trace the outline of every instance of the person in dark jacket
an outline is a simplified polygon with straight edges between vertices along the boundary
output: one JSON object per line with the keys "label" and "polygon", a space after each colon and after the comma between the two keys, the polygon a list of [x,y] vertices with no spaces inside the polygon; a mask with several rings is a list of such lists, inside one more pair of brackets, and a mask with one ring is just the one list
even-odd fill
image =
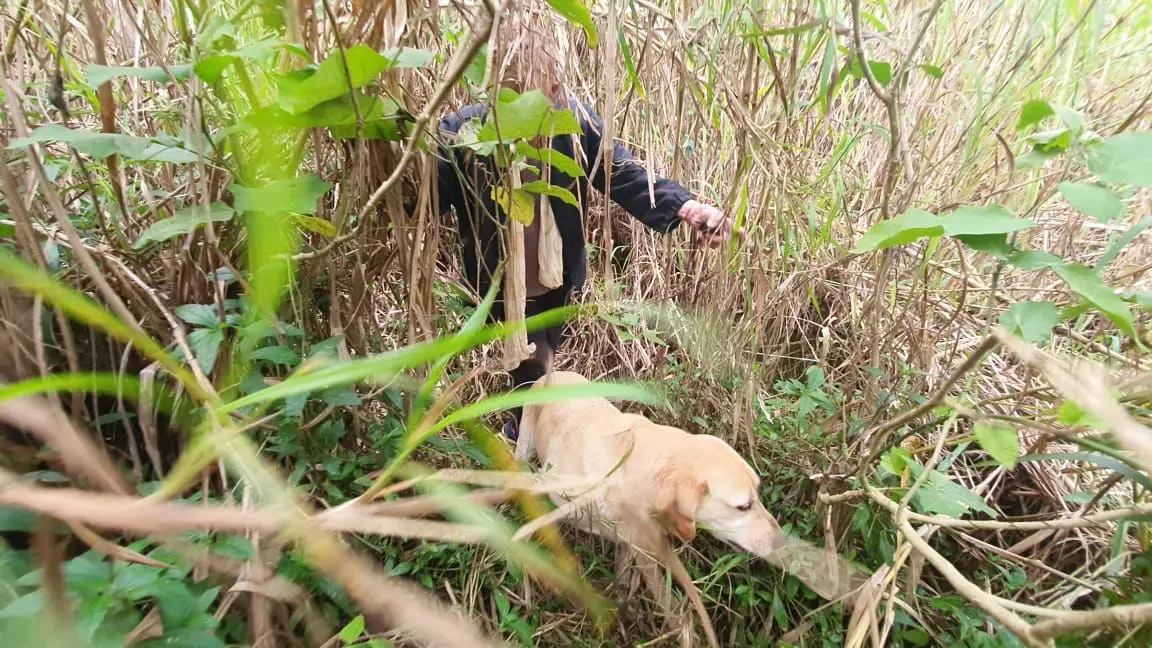
{"label": "person in dark jacket", "polygon": [[[726,241],[731,232],[731,222],[719,209],[696,200],[690,192],[673,180],[650,175],[621,143],[613,141],[610,182],[606,182],[602,146],[603,122],[591,106],[573,98],[565,100],[554,64],[547,61],[552,56],[549,39],[520,25],[502,30],[499,73],[502,87],[520,91],[540,88],[558,109],[566,105],[578,119],[582,134],[577,137],[562,135],[551,138],[550,148],[579,163],[585,175],[574,178],[554,167],[537,177],[547,177],[551,185],[570,189],[580,204],[578,208],[557,197],[547,198],[562,247],[562,282],[552,289],[539,282],[540,217],[524,228],[526,301],[525,315],[529,317],[568,304],[573,294],[582,288],[586,278],[586,255],[583,225],[590,183],[650,229],[667,235],[685,221],[705,242],[714,246]],[[486,295],[505,251],[503,229],[506,217],[492,196],[493,183],[501,187],[492,158],[477,155],[465,147],[442,146],[437,171],[440,213],[455,210],[461,244],[463,273],[467,284],[481,295]],[[528,342],[535,345],[534,355],[510,371],[513,390],[529,387],[549,370],[554,353],[564,341],[565,326],[528,332]],[[484,123],[490,112],[485,104],[469,104],[442,118],[438,128],[449,144],[467,123]],[[492,319],[504,319],[503,290],[492,308]],[[520,416],[519,407],[514,413],[515,423],[505,424],[504,433],[514,440]],[[529,52],[535,61],[524,62]]]}

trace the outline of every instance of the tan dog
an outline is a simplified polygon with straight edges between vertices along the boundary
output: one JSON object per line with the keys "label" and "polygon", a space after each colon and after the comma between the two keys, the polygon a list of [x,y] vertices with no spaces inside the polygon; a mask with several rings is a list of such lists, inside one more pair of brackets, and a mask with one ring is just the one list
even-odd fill
{"label": "tan dog", "polygon": [[[759,477],[742,457],[720,438],[708,435],[694,435],[677,428],[655,424],[644,416],[623,413],[605,398],[587,398],[525,407],[515,455],[520,461],[538,457],[542,471],[603,481],[603,486],[587,493],[562,493],[552,496],[559,507],[578,496],[587,505],[571,511],[567,520],[586,531],[629,543],[644,552],[653,552],[642,522],[654,517],[686,542],[695,538],[697,527],[743,550],[764,557],[788,542],[774,517],[764,508],[758,496]],[[537,383],[537,387],[581,384],[588,382],[576,372],[553,372]],[[655,563],[642,571],[651,588],[663,587],[652,579]]]}

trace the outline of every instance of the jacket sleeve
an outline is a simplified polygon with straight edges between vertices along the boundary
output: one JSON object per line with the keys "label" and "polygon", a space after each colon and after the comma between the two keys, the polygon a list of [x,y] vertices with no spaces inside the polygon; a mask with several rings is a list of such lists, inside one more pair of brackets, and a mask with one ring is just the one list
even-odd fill
{"label": "jacket sleeve", "polygon": [[[630,214],[655,231],[668,234],[680,224],[678,213],[682,205],[694,197],[678,182],[657,176],[652,178],[652,191],[649,191],[649,174],[619,142],[614,142],[611,169],[610,198]],[[584,130],[583,145],[586,164],[596,164],[596,169],[586,169],[594,187],[603,192],[606,184],[605,179],[604,160],[600,153],[602,143],[603,121],[590,106],[580,103],[578,109],[581,125]]]}
{"label": "jacket sleeve", "polygon": [[[454,147],[443,145],[437,146],[436,159],[436,173],[438,196],[438,210],[441,215],[448,213],[455,205],[458,212],[463,209],[462,200],[463,194],[458,175],[460,159]],[[458,132],[462,122],[458,115],[449,115],[439,122],[439,135],[453,135]]]}

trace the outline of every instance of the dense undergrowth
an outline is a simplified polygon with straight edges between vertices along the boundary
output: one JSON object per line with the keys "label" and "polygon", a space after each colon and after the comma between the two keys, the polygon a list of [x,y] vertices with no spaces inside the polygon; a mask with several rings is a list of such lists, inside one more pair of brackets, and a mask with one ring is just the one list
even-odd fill
{"label": "dense undergrowth", "polygon": [[[598,539],[542,534],[536,544],[511,541],[516,526],[540,514],[542,503],[514,489],[506,446],[489,431],[509,405],[493,342],[508,331],[484,324],[488,303],[460,287],[451,221],[436,216],[429,175],[436,118],[469,97],[498,103],[511,157],[556,157],[527,146],[544,121],[562,129],[571,121],[533,96],[489,92],[485,53],[493,3],[240,2],[147,4],[22,0],[4,5],[1,242],[0,419],[0,631],[7,645],[487,645],[480,632],[523,645],[642,646],[701,640],[690,613],[671,626],[617,580],[612,549]],[[825,601],[793,574],[701,539],[681,551],[723,645],[892,646],[1147,645],[1152,641],[1148,364],[1150,152],[1147,38],[1152,6],[1138,2],[813,2],[599,3],[552,0],[570,90],[613,117],[605,125],[652,166],[733,213],[746,238],[714,253],[679,235],[662,242],[595,194],[587,229],[593,275],[559,366],[622,382],[589,387],[693,432],[723,435],[763,474],[763,498],[790,535],[830,549],[873,575],[848,601]],[[480,469],[468,494],[441,480],[394,485],[441,468]],[[457,144],[487,153],[503,144],[482,129]]]}

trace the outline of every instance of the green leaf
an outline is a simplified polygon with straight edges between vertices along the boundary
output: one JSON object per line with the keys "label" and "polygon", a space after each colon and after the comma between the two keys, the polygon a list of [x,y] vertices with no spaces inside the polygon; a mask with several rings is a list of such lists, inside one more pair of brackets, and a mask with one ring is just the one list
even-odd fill
{"label": "green leaf", "polygon": [[252,352],[250,356],[253,360],[260,360],[280,364],[294,366],[299,363],[299,357],[296,352],[289,348],[281,346],[273,346],[258,349]]}
{"label": "green leaf", "polygon": [[1060,312],[1055,304],[1049,301],[1030,301],[1013,304],[1001,318],[1000,324],[1010,332],[1034,344],[1043,344],[1048,340],[1054,327],[1060,322]]}
{"label": "green leaf", "polygon": [[1008,242],[1006,234],[1001,233],[999,234],[971,235],[967,236],[956,236],[955,238],[971,249],[988,254],[1000,260],[1008,260],[1013,251],[1012,247]]}
{"label": "green leaf", "polygon": [[1103,223],[1109,223],[1122,217],[1125,210],[1125,206],[1121,199],[1116,193],[1104,186],[1097,184],[1062,182],[1058,185],[1058,190],[1071,206],[1079,212],[1092,217]]}
{"label": "green leaf", "polygon": [[1030,126],[1040,122],[1047,117],[1056,115],[1053,108],[1047,101],[1035,99],[1025,103],[1021,110],[1021,114],[1017,126],[1017,130],[1022,130]]}
{"label": "green leaf", "polygon": [[195,152],[182,148],[168,145],[146,138],[120,134],[75,130],[56,124],[48,124],[39,127],[30,133],[28,137],[15,139],[9,144],[8,149],[12,150],[29,146],[34,143],[61,142],[70,145],[77,151],[97,159],[105,159],[113,155],[119,155],[127,160],[145,162],[191,163],[201,159]]}
{"label": "green leaf", "polygon": [[589,10],[581,0],[547,0],[548,4],[559,14],[575,25],[583,29],[586,35],[588,46],[593,49],[598,47],[599,38],[597,29]]}
{"label": "green leaf", "polygon": [[552,197],[556,197],[573,206],[579,208],[579,203],[577,199],[568,189],[550,184],[543,180],[539,180],[522,184],[521,190],[537,194],[543,194]]}
{"label": "green leaf", "polygon": [[158,568],[139,564],[120,564],[113,582],[113,590],[119,597],[132,602],[136,602],[147,597],[151,596],[154,585],[161,580],[161,572]]}
{"label": "green leaf", "polygon": [[110,612],[116,604],[116,600],[110,596],[104,595],[100,596],[86,596],[81,598],[77,614],[77,630],[80,638],[87,642],[91,643],[100,627],[104,622]]}
{"label": "green leaf", "polygon": [[310,173],[297,178],[273,181],[260,188],[251,188],[233,184],[230,188],[235,198],[234,204],[237,211],[246,212],[315,214],[317,201],[331,189],[332,185],[317,178]]}
{"label": "green leaf", "polygon": [[220,202],[214,202],[210,206],[206,217],[203,206],[195,205],[179,209],[171,217],[154,222],[142,233],[133,246],[137,249],[144,248],[147,244],[164,242],[178,236],[189,234],[201,227],[209,220],[213,222],[227,222],[231,220],[235,211],[229,206]]}
{"label": "green leaf", "polygon": [[[951,480],[941,472],[932,470],[915,497],[917,502],[923,511],[934,514],[944,515],[955,518],[960,518],[970,510],[982,512],[992,516],[996,515],[994,510],[987,506],[982,498],[967,488]],[[920,472],[921,468],[915,464],[910,464],[914,472]]]}
{"label": "green leaf", "polygon": [[506,215],[526,226],[531,224],[535,216],[535,200],[530,192],[520,189],[513,189],[509,192],[506,187],[496,186],[491,189],[493,200]]}
{"label": "green leaf", "polygon": [[[127,76],[163,83],[169,82],[171,78],[164,68],[158,66],[152,67],[144,67],[89,65],[85,68],[85,75],[86,83],[93,88],[97,88],[112,79]],[[188,64],[168,66],[176,82],[187,80],[192,73],[192,66]]]}
{"label": "green leaf", "polygon": [[1118,185],[1132,185],[1143,188],[1152,188],[1152,130],[1113,135],[1089,150],[1088,165],[1090,170],[1105,182]]}
{"label": "green leaf", "polygon": [[1105,268],[1113,262],[1123,249],[1133,242],[1137,237],[1152,226],[1152,217],[1145,217],[1140,220],[1114,241],[1107,249],[1104,254],[1097,262],[1096,266],[1100,268]]}
{"label": "green leaf", "polygon": [[277,49],[287,50],[308,59],[307,52],[292,44],[286,43],[275,37],[270,37],[256,42],[235,51],[219,53],[207,57],[196,63],[193,69],[198,77],[208,83],[214,83],[218,81],[227,67],[240,60],[245,59],[263,63],[271,60]]}
{"label": "green leaf", "polygon": [[[891,64],[887,62],[873,60],[869,60],[868,63],[873,76],[881,85],[888,86],[892,78],[893,69]],[[853,59],[850,65],[850,73],[857,78],[866,78],[864,74],[863,69],[858,59]]]}
{"label": "green leaf", "polygon": [[205,374],[209,374],[215,365],[219,350],[224,340],[224,331],[217,328],[201,328],[193,331],[188,335],[188,343],[201,369]]}
{"label": "green leaf", "polygon": [[894,447],[883,455],[880,460],[881,467],[893,476],[900,476],[908,465],[916,461],[907,450],[901,447]]}
{"label": "green leaf", "polygon": [[34,514],[29,511],[22,509],[4,506],[0,506],[0,533],[13,532],[30,532],[35,518]]}
{"label": "green leaf", "polygon": [[1133,316],[1126,302],[1116,294],[1114,290],[1105,284],[1095,270],[1079,264],[1064,264],[1051,268],[1055,273],[1063,279],[1074,292],[1105,314],[1122,332],[1134,339],[1139,339],[1134,324]]}
{"label": "green leaf", "polygon": [[488,55],[487,44],[484,44],[469,63],[463,75],[466,80],[473,86],[478,88],[483,87],[487,70],[487,65]]}
{"label": "green leaf", "polygon": [[865,233],[857,243],[854,253],[860,254],[905,244],[927,237],[941,236],[944,232],[943,220],[935,215],[919,209],[910,209],[903,214],[876,224]]}
{"label": "green leaf", "polygon": [[1061,423],[1068,426],[1086,426],[1096,430],[1109,430],[1108,424],[1101,419],[1084,411],[1077,403],[1071,400],[1066,400],[1061,403],[1057,410],[1057,420]]}
{"label": "green leaf", "polygon": [[546,96],[540,90],[532,90],[519,95],[506,89],[501,94],[494,107],[495,118],[490,117],[477,134],[477,140],[486,142],[497,141],[497,124],[499,128],[499,139],[506,141],[521,139],[529,140],[541,136],[550,136],[582,133],[580,125],[572,111],[567,109],[555,110]]}
{"label": "green leaf", "polygon": [[397,141],[401,139],[401,122],[409,117],[393,99],[385,97],[369,96],[360,90],[319,104],[306,111],[296,114],[289,113],[274,105],[262,107],[242,120],[244,126],[262,128],[328,128],[336,139],[351,139],[357,137],[357,110],[362,121],[360,133],[361,138]]}
{"label": "green leaf", "polygon": [[188,304],[175,308],[174,312],[179,318],[188,323],[208,327],[218,327],[220,324],[220,319],[218,307],[214,305],[194,304]]}
{"label": "green leaf", "polygon": [[981,448],[1003,467],[1010,471],[1015,468],[1020,452],[1018,435],[1015,429],[1009,425],[994,421],[979,421],[974,425],[973,432],[975,437]]}
{"label": "green leaf", "polygon": [[42,590],[36,590],[16,599],[0,610],[0,619],[10,619],[31,617],[40,614],[44,609],[44,602]]}
{"label": "green leaf", "polygon": [[330,238],[336,237],[339,233],[335,224],[330,221],[317,217],[296,214],[292,219],[303,229]]}
{"label": "green leaf", "polygon": [[285,75],[278,80],[278,105],[288,113],[299,114],[321,103],[338,97],[371,82],[382,72],[395,68],[416,67],[432,60],[435,55],[429,52],[408,48],[393,50],[381,54],[365,44],[358,44],[346,49],[343,54],[338,51],[318,65],[315,70]]}
{"label": "green leaf", "polygon": [[436,54],[430,51],[409,47],[404,47],[400,48],[392,48],[383,52],[383,56],[388,62],[388,69],[409,69],[427,66],[436,59]]}
{"label": "green leaf", "polygon": [[362,401],[356,393],[350,386],[345,385],[331,388],[325,391],[320,395],[320,399],[330,406],[337,406],[356,407],[361,405]]}
{"label": "green leaf", "polygon": [[1078,133],[1084,129],[1085,123],[1084,118],[1079,112],[1063,106],[1055,105],[1052,107],[1055,114],[1066,127],[1074,133]]}
{"label": "green leaf", "polygon": [[925,64],[921,64],[917,66],[931,77],[937,80],[943,79],[944,74],[943,69],[935,65]]}
{"label": "green leaf", "polygon": [[112,578],[112,564],[105,560],[102,555],[94,551],[90,551],[65,563],[64,568],[66,582],[70,587],[87,588],[104,588]]}
{"label": "green leaf", "polygon": [[550,148],[539,149],[523,141],[516,143],[516,151],[518,155],[537,160],[553,167],[559,171],[573,178],[581,177],[585,175],[584,171],[574,159],[565,154]]}
{"label": "green leaf", "polygon": [[968,205],[957,209],[941,220],[946,234],[952,237],[998,234],[1005,234],[1030,228],[1036,226],[1033,221],[1016,218],[1006,209],[998,205],[986,205],[982,206]]}
{"label": "green leaf", "polygon": [[339,640],[346,644],[350,644],[360,637],[364,631],[365,627],[365,620],[363,615],[358,615],[343,628],[339,631]]}
{"label": "green leaf", "polygon": [[163,638],[146,640],[135,645],[141,648],[170,648],[175,645],[181,648],[226,648],[226,644],[212,632],[201,630],[185,628],[181,628],[165,632]]}
{"label": "green leaf", "polygon": [[1066,262],[1061,258],[1044,251],[1028,250],[1016,250],[1009,255],[1007,259],[1009,263],[1018,268],[1025,271],[1030,271],[1045,268],[1052,268],[1056,266],[1062,265]]}
{"label": "green leaf", "polygon": [[1072,133],[1067,127],[1053,130],[1038,132],[1026,137],[1025,140],[1033,145],[1033,153],[1038,153],[1050,157],[1065,152],[1072,142]]}

